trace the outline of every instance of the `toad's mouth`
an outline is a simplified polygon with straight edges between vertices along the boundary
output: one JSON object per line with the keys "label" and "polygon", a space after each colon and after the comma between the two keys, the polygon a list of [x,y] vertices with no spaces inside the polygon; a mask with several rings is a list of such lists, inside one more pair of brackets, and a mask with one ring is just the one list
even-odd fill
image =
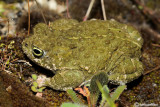
{"label": "toad's mouth", "polygon": [[48,67],[47,69],[47,66],[44,66],[38,62],[34,60],[30,60],[32,59],[28,56],[30,55],[28,55],[25,53],[24,52],[25,58],[26,59],[27,59],[33,68],[35,68],[37,71],[42,73],[43,74],[48,75],[46,76],[51,77],[55,75],[58,70],[56,70],[58,69],[54,70]]}
{"label": "toad's mouth", "polygon": [[54,73],[57,71],[57,68],[55,64],[52,64],[51,60],[50,62],[51,58],[50,60],[49,58],[44,56],[43,58],[35,58],[34,57],[33,62],[42,67]]}

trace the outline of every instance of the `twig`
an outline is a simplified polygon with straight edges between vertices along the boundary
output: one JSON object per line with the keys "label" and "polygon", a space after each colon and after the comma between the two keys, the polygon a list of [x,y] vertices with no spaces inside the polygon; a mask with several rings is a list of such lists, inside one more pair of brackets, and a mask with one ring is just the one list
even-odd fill
{"label": "twig", "polygon": [[159,69],[160,69],[160,66],[158,66],[154,68],[150,70],[149,70],[142,74],[144,75],[148,74]]}
{"label": "twig", "polygon": [[28,1],[28,37],[30,33],[30,11],[29,0]]}
{"label": "twig", "polygon": [[142,6],[142,9],[140,9],[145,15],[149,15],[147,14],[152,15],[153,15],[153,11],[147,7],[142,3],[138,0],[134,0],[134,1],[138,6]]}
{"label": "twig", "polygon": [[158,44],[156,44],[152,43],[151,45],[156,47],[160,47],[160,45]]}
{"label": "twig", "polygon": [[142,26],[141,29],[153,36],[155,39],[160,40],[160,34],[151,28],[149,27]]}
{"label": "twig", "polygon": [[9,19],[7,19],[8,25],[8,36],[9,34]]}
{"label": "twig", "polygon": [[8,74],[12,74],[12,72],[8,70],[4,70],[6,69],[2,70],[8,73]]}
{"label": "twig", "polygon": [[148,18],[157,26],[159,26],[160,22],[160,16],[154,11],[144,5],[144,3],[143,3],[139,0],[133,0],[134,2],[137,6],[138,7],[139,6],[143,7],[138,9]]}
{"label": "twig", "polygon": [[96,0],[91,0],[91,1],[88,8],[87,12],[83,20],[84,21],[86,21],[90,13],[92,8],[95,1]]}
{"label": "twig", "polygon": [[47,26],[47,22],[44,15],[42,10],[38,2],[36,1],[38,0],[35,0],[36,3],[38,8],[39,8],[40,11],[44,21]]}
{"label": "twig", "polygon": [[66,0],[67,12],[67,17],[70,18],[71,18],[69,11],[69,7],[68,0]]}
{"label": "twig", "polygon": [[16,60],[16,62],[21,63],[25,63],[30,66],[32,66],[30,63],[24,60]]}
{"label": "twig", "polygon": [[104,4],[104,0],[101,0],[101,3],[103,15],[104,20],[106,20],[106,14]]}
{"label": "twig", "polygon": [[18,58],[14,59],[11,61],[10,62],[10,63],[14,62],[18,60]]}

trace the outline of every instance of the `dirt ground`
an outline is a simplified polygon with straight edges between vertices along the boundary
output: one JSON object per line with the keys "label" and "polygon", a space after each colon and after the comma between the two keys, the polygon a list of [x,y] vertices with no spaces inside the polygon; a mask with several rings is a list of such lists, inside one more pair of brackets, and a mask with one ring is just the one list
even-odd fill
{"label": "dirt ground", "polygon": [[[31,74],[40,74],[44,71],[35,64],[28,59],[24,54],[21,48],[21,44],[23,40],[28,34],[28,14],[27,3],[23,0],[2,0],[0,3],[0,33],[1,37],[0,42],[0,95],[5,97],[0,97],[0,107],[45,107],[60,106],[64,102],[72,101],[66,92],[57,91],[47,88],[42,92],[42,97],[37,97],[36,93],[32,92],[30,88],[32,81]],[[128,84],[127,85],[127,90],[124,91],[119,98],[116,103],[118,107],[129,107],[134,105],[136,107],[141,106],[141,104],[151,104],[156,106],[160,106],[160,0],[104,0],[105,11],[107,19],[114,19],[122,23],[130,24],[139,30],[144,40],[144,44],[143,44],[141,61],[143,62],[144,72],[142,76],[138,79]],[[37,23],[41,22],[45,22],[41,13],[43,11],[47,23],[63,17],[71,18],[76,19],[79,21],[83,21],[91,0],[68,0],[68,6],[66,6],[66,0],[50,0],[45,3],[47,4],[42,5],[40,10],[31,0],[30,5],[30,36],[32,33],[32,29]],[[95,0],[95,2],[87,20],[94,19],[100,19],[104,20],[101,2],[101,0]],[[49,3],[51,4],[51,1],[57,2],[55,9],[47,8]],[[78,93],[78,97],[87,105],[87,101],[85,97],[79,94]],[[114,87],[109,86],[111,90]]]}

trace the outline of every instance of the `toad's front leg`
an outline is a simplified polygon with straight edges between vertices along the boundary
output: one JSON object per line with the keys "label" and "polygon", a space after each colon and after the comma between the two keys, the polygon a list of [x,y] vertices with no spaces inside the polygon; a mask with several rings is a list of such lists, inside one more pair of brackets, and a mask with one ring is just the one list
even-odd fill
{"label": "toad's front leg", "polygon": [[64,91],[68,89],[74,88],[78,86],[83,82],[84,82],[85,78],[84,73],[83,75],[83,71],[75,70],[64,70],[66,71],[61,71],[57,73],[51,78],[45,78],[45,80],[40,84],[40,88],[42,86],[47,86],[53,89],[58,90],[62,90]]}

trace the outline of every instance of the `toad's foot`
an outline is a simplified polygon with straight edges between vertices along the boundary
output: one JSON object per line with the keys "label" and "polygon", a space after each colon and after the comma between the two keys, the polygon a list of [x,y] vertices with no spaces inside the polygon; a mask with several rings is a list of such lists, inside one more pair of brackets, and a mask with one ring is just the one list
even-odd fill
{"label": "toad's foot", "polygon": [[76,87],[80,85],[81,83],[85,81],[85,77],[83,73],[83,71],[73,70],[67,70],[63,71],[62,73],[62,71],[56,74],[51,78],[44,78],[43,76],[39,78],[39,86],[47,86],[52,88],[56,90],[61,90],[66,91],[67,89],[71,89]]}

